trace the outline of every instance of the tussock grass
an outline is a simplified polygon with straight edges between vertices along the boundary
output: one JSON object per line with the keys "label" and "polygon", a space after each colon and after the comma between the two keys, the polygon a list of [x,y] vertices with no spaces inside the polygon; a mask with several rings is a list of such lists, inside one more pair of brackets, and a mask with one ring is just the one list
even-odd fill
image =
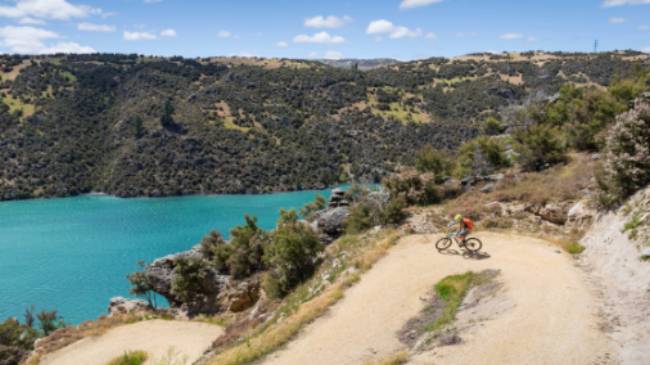
{"label": "tussock grass", "polygon": [[[242,342],[218,354],[206,361],[207,365],[243,365],[260,359],[284,345],[297,335],[301,329],[321,316],[333,305],[343,298],[345,290],[360,281],[362,273],[370,269],[379,259],[383,257],[391,246],[395,245],[400,237],[400,233],[393,231],[387,231],[372,237],[361,235],[345,236],[328,248],[327,253],[329,257],[349,257],[349,261],[339,266],[334,272],[334,283],[315,296],[310,289],[314,287],[320,275],[316,275],[312,280],[296,288],[284,301],[277,311],[278,315],[267,324],[256,330]],[[352,271],[348,270],[349,264],[353,265],[357,270]]]}
{"label": "tussock grass", "polygon": [[130,351],[126,352],[122,355],[110,361],[107,365],[142,365],[148,358],[148,354],[143,351],[138,350],[136,351]]}
{"label": "tussock grass", "polygon": [[575,255],[581,254],[586,248],[580,244],[576,242],[573,242],[562,245],[566,252]]}

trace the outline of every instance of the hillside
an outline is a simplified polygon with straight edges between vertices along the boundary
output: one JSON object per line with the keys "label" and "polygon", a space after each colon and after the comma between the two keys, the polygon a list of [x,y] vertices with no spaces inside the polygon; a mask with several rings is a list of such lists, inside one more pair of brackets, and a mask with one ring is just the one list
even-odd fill
{"label": "hillside", "polygon": [[156,58],[133,55],[1,56],[2,100],[0,104],[0,199],[72,195],[97,191],[123,196],[159,196],[198,193],[251,193],[316,188],[348,180],[377,180],[403,163],[412,161],[415,151],[428,144],[447,149],[477,135],[484,118],[498,116],[507,123],[515,124],[515,106],[554,96],[563,83],[598,87],[606,85],[615,77],[649,62],[646,54],[629,53],[473,55],[455,59],[430,59],[381,67],[366,71],[331,67],[318,62],[281,59],[219,58],[200,59]]}

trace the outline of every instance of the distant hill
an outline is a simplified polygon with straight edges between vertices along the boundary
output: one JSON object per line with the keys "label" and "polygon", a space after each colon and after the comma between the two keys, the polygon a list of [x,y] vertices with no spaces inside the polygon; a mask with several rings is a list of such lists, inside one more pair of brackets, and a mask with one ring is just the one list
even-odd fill
{"label": "distant hill", "polygon": [[[121,196],[156,196],[197,193],[250,193],[317,188],[355,178],[375,181],[402,163],[412,161],[415,151],[423,146],[453,147],[478,134],[481,122],[489,116],[510,119],[517,106],[554,95],[564,83],[596,87],[607,85],[613,77],[648,64],[648,55],[634,52],[589,54],[531,53],[515,54],[479,54],[450,59],[438,58],[386,65],[386,60],[359,62],[359,69],[334,67],[315,61],[249,58],[163,58],[115,54],[38,56],[0,56],[0,162],[0,199],[61,196],[100,191]],[[384,66],[363,72],[370,65]]]}
{"label": "distant hill", "polygon": [[384,58],[378,59],[351,59],[329,60],[320,60],[320,62],[324,63],[331,66],[340,68],[349,69],[356,67],[360,70],[365,71],[385,66],[388,66],[400,63],[400,61],[394,59]]}

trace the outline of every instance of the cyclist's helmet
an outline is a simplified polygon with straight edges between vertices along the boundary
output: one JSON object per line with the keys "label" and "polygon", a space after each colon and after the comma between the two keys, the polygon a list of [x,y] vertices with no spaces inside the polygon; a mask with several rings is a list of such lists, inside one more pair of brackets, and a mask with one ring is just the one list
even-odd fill
{"label": "cyclist's helmet", "polygon": [[454,217],[454,219],[455,221],[459,223],[460,223],[462,219],[462,215],[458,214]]}

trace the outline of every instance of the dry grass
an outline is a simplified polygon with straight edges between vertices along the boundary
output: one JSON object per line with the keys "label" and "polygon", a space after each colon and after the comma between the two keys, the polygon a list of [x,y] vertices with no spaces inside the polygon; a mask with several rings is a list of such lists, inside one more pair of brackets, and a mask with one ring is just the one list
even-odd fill
{"label": "dry grass", "polygon": [[121,355],[110,361],[107,365],[140,365],[144,363],[148,358],[148,354],[144,351],[129,351]]}
{"label": "dry grass", "polygon": [[9,108],[10,114],[18,111],[22,112],[22,117],[24,118],[32,116],[35,112],[35,105],[33,104],[26,103],[17,98],[16,98],[9,94],[1,99]]}
{"label": "dry grass", "polygon": [[372,236],[365,235],[347,236],[339,240],[328,248],[327,255],[331,258],[349,257],[349,262],[358,270],[354,271],[345,270],[347,265],[341,265],[335,272],[331,273],[335,280],[333,284],[327,287],[319,294],[310,298],[311,289],[320,275],[316,275],[312,281],[300,286],[284,301],[284,305],[277,310],[280,316],[262,328],[254,330],[244,341],[210,358],[206,363],[210,365],[242,365],[258,360],[289,342],[305,326],[321,316],[333,305],[343,298],[345,290],[359,281],[362,273],[370,269],[380,259],[384,256],[389,248],[397,243],[401,235],[395,231],[386,231]]}
{"label": "dry grass", "polygon": [[525,173],[517,175],[506,173],[506,178],[498,183],[495,191],[485,194],[474,190],[455,199],[443,203],[443,210],[451,214],[461,213],[472,216],[478,219],[490,213],[490,208],[485,205],[493,201],[503,202],[523,202],[536,205],[543,205],[549,202],[558,202],[571,201],[579,198],[581,190],[592,186],[592,180],[596,163],[589,156],[582,154],[572,154],[568,164],[554,167],[545,171],[536,173]]}

